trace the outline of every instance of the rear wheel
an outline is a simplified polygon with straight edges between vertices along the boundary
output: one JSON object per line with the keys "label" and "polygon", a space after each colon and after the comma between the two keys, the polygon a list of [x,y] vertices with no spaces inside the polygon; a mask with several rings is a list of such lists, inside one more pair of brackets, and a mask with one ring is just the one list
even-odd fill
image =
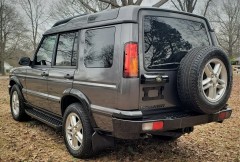
{"label": "rear wheel", "polygon": [[69,105],[66,110],[64,114],[63,128],[63,132],[65,144],[67,148],[71,155],[78,158],[86,158],[91,156],[93,152],[92,149],[92,139],[93,129],[92,129],[88,115],[83,108],[79,103],[74,103],[70,105]]}

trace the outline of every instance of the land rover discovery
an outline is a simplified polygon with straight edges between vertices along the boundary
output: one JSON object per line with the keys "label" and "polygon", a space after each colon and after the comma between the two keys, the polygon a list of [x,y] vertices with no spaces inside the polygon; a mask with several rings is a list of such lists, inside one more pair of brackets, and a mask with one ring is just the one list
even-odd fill
{"label": "land rover discovery", "polygon": [[136,139],[146,135],[153,136],[160,138],[175,139],[186,133],[190,133],[195,125],[205,124],[212,122],[220,122],[230,117],[232,111],[226,103],[230,95],[232,84],[232,72],[230,63],[226,53],[219,47],[215,34],[208,21],[203,17],[193,14],[162,9],[136,6],[129,6],[102,12],[85,15],[81,15],[60,21],[54,24],[52,28],[45,32],[37,50],[32,59],[25,57],[20,59],[19,64],[24,66],[11,70],[9,87],[11,111],[13,118],[18,121],[23,121],[31,117],[39,120],[57,129],[62,130],[67,149],[74,157],[85,158],[93,155],[96,151],[112,145],[115,138],[128,139]]}

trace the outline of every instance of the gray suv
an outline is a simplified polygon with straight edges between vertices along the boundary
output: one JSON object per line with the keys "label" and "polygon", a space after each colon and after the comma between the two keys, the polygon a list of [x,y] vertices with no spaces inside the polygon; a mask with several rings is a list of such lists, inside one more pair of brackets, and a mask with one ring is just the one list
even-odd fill
{"label": "gray suv", "polygon": [[195,125],[204,124],[212,122],[220,122],[230,117],[232,111],[226,104],[231,92],[232,82],[232,71],[227,55],[218,45],[214,32],[205,18],[200,16],[182,12],[136,6],[129,6],[93,14],[81,15],[60,21],[54,24],[52,28],[44,33],[43,37],[32,59],[25,57],[20,59],[19,64],[24,66],[12,70],[10,74],[9,90],[11,110],[13,118],[18,121],[26,120],[31,117],[39,120],[57,129],[62,130],[67,149],[75,157],[84,158],[92,156],[96,151],[114,145],[114,138],[129,139],[137,139],[147,135],[170,140],[176,139],[185,133],[190,133]]}

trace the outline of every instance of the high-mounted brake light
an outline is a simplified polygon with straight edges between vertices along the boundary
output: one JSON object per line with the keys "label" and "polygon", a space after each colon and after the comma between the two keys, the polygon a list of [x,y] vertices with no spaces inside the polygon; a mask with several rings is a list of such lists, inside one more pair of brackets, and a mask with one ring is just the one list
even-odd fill
{"label": "high-mounted brake light", "polygon": [[123,77],[126,78],[137,78],[139,76],[138,67],[138,44],[133,42],[128,42],[130,43],[125,44],[125,51],[124,58],[124,62]]}

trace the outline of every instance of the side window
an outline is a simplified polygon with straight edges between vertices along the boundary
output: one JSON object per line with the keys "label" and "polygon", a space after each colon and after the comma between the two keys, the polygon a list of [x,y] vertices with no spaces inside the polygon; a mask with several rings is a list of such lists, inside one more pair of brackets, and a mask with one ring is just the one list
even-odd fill
{"label": "side window", "polygon": [[77,46],[77,38],[76,40],[77,33],[75,32],[73,33],[68,33],[60,34],[58,44],[57,50],[56,61],[54,65],[59,66],[76,66],[76,62]]}
{"label": "side window", "polygon": [[182,19],[162,17],[152,16],[146,16],[144,19],[144,45],[145,51],[144,58],[145,66],[149,69],[174,68],[176,67],[181,60],[187,53],[190,49],[201,46],[206,46],[210,45],[207,33],[204,23]]}
{"label": "side window", "polygon": [[35,65],[40,65],[51,66],[52,58],[53,53],[56,40],[57,36],[55,35],[51,35],[53,36],[46,36],[42,42],[38,51],[36,55],[35,61]]}
{"label": "side window", "polygon": [[87,30],[85,34],[85,40],[84,59],[84,63],[86,67],[91,68],[109,68],[112,66],[113,62],[114,43],[115,35],[115,27],[110,27],[106,28],[96,29],[91,30]]}

